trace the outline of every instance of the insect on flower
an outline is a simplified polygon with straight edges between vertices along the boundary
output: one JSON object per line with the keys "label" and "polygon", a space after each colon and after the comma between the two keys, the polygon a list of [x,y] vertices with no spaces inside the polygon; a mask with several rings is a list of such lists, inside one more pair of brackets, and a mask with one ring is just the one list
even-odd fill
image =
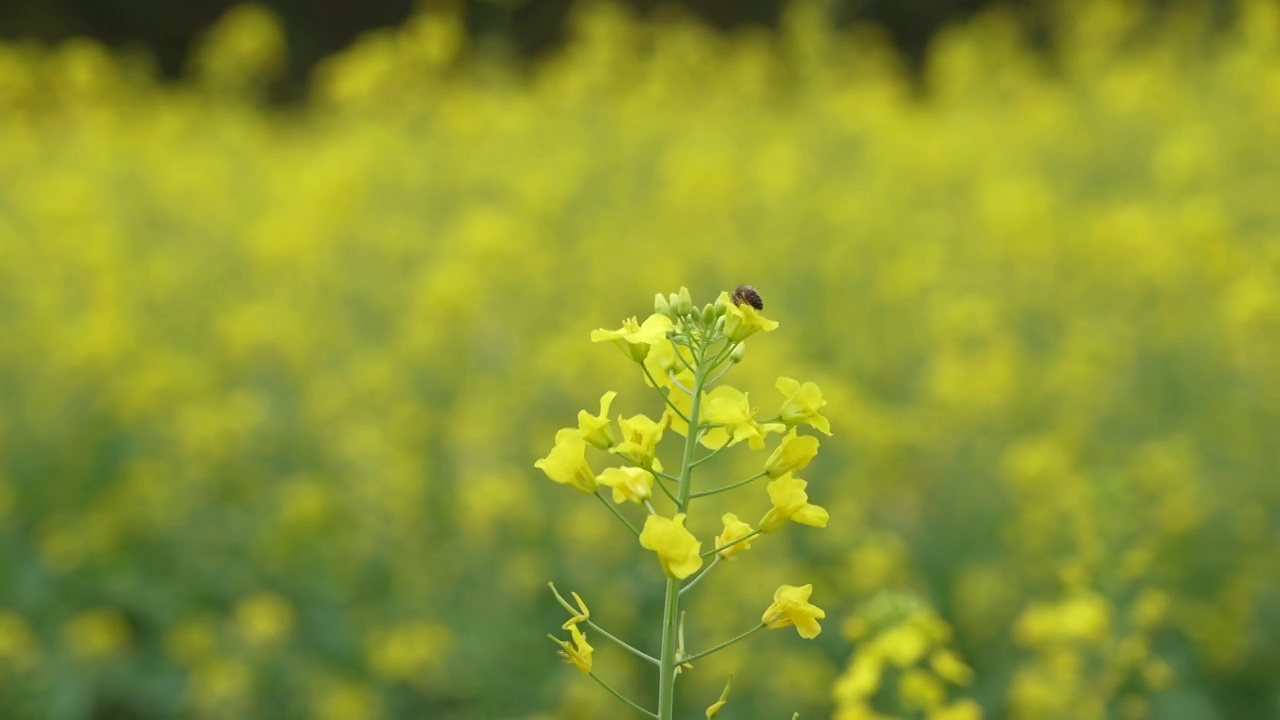
{"label": "insect on flower", "polygon": [[764,302],[760,295],[752,285],[743,284],[738,286],[732,293],[731,298],[735,305],[740,305],[744,302],[758,311],[764,310]]}

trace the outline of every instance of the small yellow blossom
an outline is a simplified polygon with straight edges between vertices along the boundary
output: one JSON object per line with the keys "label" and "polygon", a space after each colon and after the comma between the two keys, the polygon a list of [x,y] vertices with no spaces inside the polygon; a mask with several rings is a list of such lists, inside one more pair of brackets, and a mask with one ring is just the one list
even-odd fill
{"label": "small yellow blossom", "polygon": [[769,477],[776,478],[788,473],[802,469],[808,465],[818,452],[819,442],[817,438],[810,436],[798,436],[796,428],[792,428],[789,434],[785,436],[780,444],[766,461],[764,471]]}
{"label": "small yellow blossom", "polygon": [[584,673],[588,673],[592,670],[593,654],[593,648],[588,642],[584,633],[578,627],[576,623],[567,628],[571,635],[571,640],[567,642],[558,640],[555,641],[563,648],[558,652],[566,661],[575,665]]}
{"label": "small yellow blossom", "polygon": [[931,709],[939,707],[946,701],[946,690],[942,683],[930,673],[917,667],[905,671],[898,680],[898,696],[905,707],[913,709]]}
{"label": "small yellow blossom", "polygon": [[829,517],[826,509],[809,503],[806,491],[807,481],[796,478],[789,473],[769,483],[767,489],[773,506],[762,519],[759,525],[762,533],[772,533],[788,521],[816,527],[826,527]]}
{"label": "small yellow blossom", "polygon": [[686,514],[680,513],[670,519],[657,515],[648,516],[639,538],[641,546],[653,551],[657,554],[664,571],[667,575],[676,579],[684,579],[700,568],[703,562],[700,553],[701,544],[684,526]]}
{"label": "small yellow blossom", "polygon": [[240,636],[248,646],[262,648],[278,645],[284,641],[293,629],[295,613],[293,607],[283,598],[272,593],[257,593],[241,601],[236,608],[235,623]]}
{"label": "small yellow blossom", "polygon": [[733,677],[731,674],[718,700],[707,708],[705,712],[707,720],[713,720],[720,712],[727,703],[732,686]]}
{"label": "small yellow blossom", "polygon": [[872,697],[879,689],[883,673],[883,662],[877,654],[858,651],[849,669],[837,680],[834,690],[837,699],[845,704]]}
{"label": "small yellow blossom", "polygon": [[623,327],[617,330],[598,329],[591,332],[591,342],[614,341],[629,358],[636,362],[643,362],[649,353],[652,345],[662,342],[673,329],[673,324],[670,318],[664,315],[652,314],[641,325],[634,316],[623,321]]}
{"label": "small yellow blossom", "polygon": [[749,524],[740,520],[734,513],[727,513],[722,516],[724,531],[716,539],[715,547],[723,547],[734,543],[717,554],[725,560],[732,560],[736,554],[750,548],[751,540],[736,541],[751,534],[753,530]]}
{"label": "small yellow blossom", "polygon": [[665,415],[657,422],[642,414],[637,414],[628,419],[619,417],[618,422],[621,432],[621,442],[610,451],[619,455],[642,467],[652,467],[655,462],[656,447],[669,423],[669,416]]}
{"label": "small yellow blossom", "polygon": [[933,709],[926,715],[926,720],[982,720],[983,715],[981,708],[975,701],[966,698],[951,703],[945,706]]}
{"label": "small yellow blossom", "polygon": [[925,632],[914,623],[904,622],[880,633],[871,644],[871,649],[902,670],[917,663],[929,649],[930,641]]}
{"label": "small yellow blossom", "polygon": [[590,611],[580,596],[575,592],[570,592],[578,608],[578,612],[561,626],[566,630],[573,626],[590,618]]}
{"label": "small yellow blossom", "polygon": [[572,486],[587,494],[594,494],[597,486],[595,475],[585,458],[586,444],[581,435],[576,429],[566,428],[558,432],[555,439],[555,445],[547,456],[536,461],[534,465],[555,482]]}
{"label": "small yellow blossom", "polygon": [[968,685],[973,679],[973,670],[966,664],[952,651],[945,649],[938,649],[930,656],[930,666],[939,677],[958,685]]}
{"label": "small yellow blossom", "polygon": [[716,303],[725,308],[725,321],[724,332],[726,337],[733,342],[739,342],[759,331],[771,332],[779,326],[777,322],[764,317],[759,311],[747,304],[738,305],[733,302],[727,292],[722,292]]}
{"label": "small yellow blossom", "polygon": [[618,394],[613,391],[609,391],[602,396],[600,402],[600,413],[596,417],[583,410],[578,413],[578,430],[583,439],[588,443],[602,450],[608,450],[616,441],[616,437],[608,415],[609,408]]}
{"label": "small yellow blossom", "polygon": [[705,446],[714,449],[722,447],[727,443],[732,445],[747,439],[752,449],[763,449],[766,434],[770,432],[780,432],[785,429],[783,425],[775,423],[763,424],[756,421],[746,393],[729,386],[719,386],[705,396],[705,422],[722,427],[711,428],[704,436],[702,442]]}
{"label": "small yellow blossom", "polygon": [[654,477],[650,472],[644,469],[635,467],[614,467],[605,470],[595,478],[599,484],[612,488],[613,499],[616,504],[628,501],[638,504],[651,497]]}
{"label": "small yellow blossom", "polygon": [[80,613],[67,622],[64,628],[64,635],[68,645],[75,656],[82,659],[97,659],[107,657],[124,649],[132,643],[132,632],[123,613],[115,609],[96,609]]}
{"label": "small yellow blossom", "polygon": [[765,610],[761,621],[770,629],[776,629],[794,625],[800,637],[813,640],[822,630],[817,620],[825,617],[825,611],[809,602],[809,598],[812,592],[812,584],[801,586],[781,585],[775,592],[773,603]]}
{"label": "small yellow blossom", "polygon": [[827,404],[823,397],[820,389],[815,383],[809,382],[801,383],[789,377],[779,377],[775,385],[786,398],[778,413],[778,417],[784,424],[791,425],[808,424],[827,435],[831,435],[829,420],[818,412]]}

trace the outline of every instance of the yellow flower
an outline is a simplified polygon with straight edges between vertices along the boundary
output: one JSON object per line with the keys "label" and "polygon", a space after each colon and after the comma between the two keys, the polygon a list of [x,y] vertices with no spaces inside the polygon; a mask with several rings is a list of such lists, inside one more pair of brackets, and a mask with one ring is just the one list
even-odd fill
{"label": "yellow flower", "polygon": [[751,542],[747,540],[734,543],[738,539],[750,535],[754,529],[747,523],[742,521],[733,513],[727,513],[722,516],[724,530],[716,539],[715,547],[723,547],[731,543],[735,544],[717,553],[720,557],[726,560],[732,560],[736,554],[750,548]]}
{"label": "yellow flower", "polygon": [[587,494],[595,493],[597,485],[594,473],[586,461],[585,456],[586,443],[577,429],[565,428],[558,432],[555,439],[555,445],[547,456],[536,461],[534,466],[540,469],[555,482],[572,486]]}
{"label": "yellow flower", "polygon": [[781,585],[775,592],[773,603],[767,608],[762,617],[762,622],[770,629],[776,629],[794,625],[801,638],[814,639],[822,630],[817,620],[825,617],[825,611],[808,601],[812,591],[812,584],[801,586]]}
{"label": "yellow flower", "polygon": [[917,668],[907,669],[900,677],[898,684],[898,696],[905,707],[912,709],[932,709],[940,707],[946,700],[946,690],[942,683],[927,671]]}
{"label": "yellow flower", "polygon": [[955,684],[966,685],[973,680],[973,670],[967,665],[952,651],[945,649],[939,649],[930,656],[930,664],[933,670],[938,676]]}
{"label": "yellow flower", "polygon": [[980,706],[974,701],[970,699],[960,699],[945,706],[930,710],[925,720],[982,720],[983,715]]}
{"label": "yellow flower", "polygon": [[676,579],[684,579],[700,568],[702,564],[702,559],[699,553],[701,544],[684,526],[685,514],[681,513],[676,515],[671,519],[656,515],[648,516],[639,538],[641,546],[655,552],[666,574]]}
{"label": "yellow flower", "polygon": [[773,532],[790,520],[798,523],[815,527],[826,527],[829,518],[828,513],[824,508],[809,503],[806,491],[807,482],[797,478],[788,473],[768,484],[767,489],[773,506],[760,521],[760,530],[764,533]]}
{"label": "yellow flower", "polygon": [[707,719],[711,720],[717,716],[721,710],[726,704],[726,700],[718,700],[706,709],[705,714]]}
{"label": "yellow flower", "polygon": [[578,607],[578,612],[562,625],[563,629],[568,629],[573,626],[590,618],[590,612],[581,597],[575,592],[570,593]]}
{"label": "yellow flower", "polygon": [[810,436],[798,436],[796,428],[792,428],[790,432],[782,441],[766,461],[764,471],[769,477],[776,478],[780,476],[806,467],[818,452],[819,442],[817,438]]}
{"label": "yellow flower", "polygon": [[733,302],[727,292],[722,292],[717,304],[726,308],[724,332],[726,337],[733,342],[739,342],[759,331],[771,332],[777,328],[779,324],[763,316],[759,311],[747,304],[738,305]]}
{"label": "yellow flower", "polygon": [[808,424],[827,435],[831,435],[829,422],[827,418],[819,414],[819,410],[827,404],[818,386],[811,382],[801,383],[789,377],[779,377],[775,386],[786,398],[778,413],[779,419],[787,425]]}
{"label": "yellow flower", "polygon": [[592,668],[593,647],[589,644],[584,633],[578,628],[577,624],[572,624],[567,628],[572,636],[570,642],[555,640],[563,648],[558,652],[566,661],[572,663],[585,673],[589,673]]}
{"label": "yellow flower", "polygon": [[638,414],[628,419],[619,417],[618,423],[621,430],[621,441],[611,452],[622,456],[643,467],[652,467],[655,462],[656,447],[669,423],[669,417],[665,415],[659,421],[655,421],[642,414]]}
{"label": "yellow flower", "polygon": [[703,419],[708,423],[723,426],[710,429],[704,436],[702,442],[707,447],[716,449],[724,446],[726,442],[731,445],[747,440],[752,449],[763,449],[765,437],[768,432],[782,432],[785,426],[776,423],[762,424],[756,421],[747,394],[729,386],[719,386],[703,397],[706,409]]}
{"label": "yellow flower", "polygon": [[607,450],[617,441],[610,421],[608,417],[608,412],[612,402],[617,395],[615,391],[609,391],[602,396],[600,402],[600,412],[598,416],[591,415],[585,410],[579,411],[578,418],[578,430],[583,439],[588,443],[602,450]]}
{"label": "yellow flower", "polygon": [[672,319],[664,315],[652,314],[641,325],[634,316],[623,321],[623,327],[617,330],[598,329],[591,332],[591,342],[614,341],[629,358],[636,362],[643,362],[649,353],[652,345],[662,342],[673,329]]}
{"label": "yellow flower", "polygon": [[871,697],[879,689],[883,672],[882,660],[874,654],[860,651],[856,654],[850,667],[838,680],[834,688],[834,692],[838,700],[848,703]]}
{"label": "yellow flower", "polygon": [[615,503],[630,501],[638,504],[651,497],[654,477],[650,472],[644,469],[635,467],[615,467],[604,470],[596,479],[599,484],[612,488],[613,499]]}

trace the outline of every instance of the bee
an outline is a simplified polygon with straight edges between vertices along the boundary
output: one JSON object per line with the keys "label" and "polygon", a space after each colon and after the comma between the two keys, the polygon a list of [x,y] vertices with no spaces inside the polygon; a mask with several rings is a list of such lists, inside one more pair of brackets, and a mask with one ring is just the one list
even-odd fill
{"label": "bee", "polygon": [[764,302],[760,295],[752,285],[743,284],[736,287],[732,294],[731,299],[735,305],[740,305],[744,302],[758,311],[764,310]]}

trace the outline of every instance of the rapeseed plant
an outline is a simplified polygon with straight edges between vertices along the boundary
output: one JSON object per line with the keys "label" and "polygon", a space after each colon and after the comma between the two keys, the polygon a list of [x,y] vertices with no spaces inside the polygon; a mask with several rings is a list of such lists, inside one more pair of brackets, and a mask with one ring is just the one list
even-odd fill
{"label": "rapeseed plant", "polygon": [[[563,626],[571,633],[568,642],[549,635],[565,658],[622,702],[642,714],[662,720],[674,718],[676,681],[682,672],[694,669],[693,662],[733,645],[760,630],[793,627],[805,640],[817,637],[826,611],[810,602],[813,586],[779,585],[758,624],[728,640],[699,652],[686,649],[686,614],[680,599],[704,580],[721,560],[731,560],[751,547],[751,541],[790,522],[825,528],[828,511],[807,501],[806,482],[792,476],[792,472],[806,467],[819,451],[817,438],[797,435],[797,425],[808,424],[830,436],[829,421],[820,413],[826,403],[817,384],[781,377],[776,385],[785,397],[776,413],[762,420],[746,393],[720,381],[742,360],[745,339],[776,330],[780,324],[763,315],[764,301],[754,287],[743,285],[698,309],[686,287],[671,296],[656,295],[655,312],[642,322],[628,317],[619,330],[593,330],[592,342],[614,342],[641,373],[664,407],[659,420],[618,417],[619,434],[607,416],[617,392],[610,390],[601,397],[598,416],[581,410],[578,426],[558,430],[552,450],[533,464],[552,480],[597,497],[638,540],[641,547],[654,553],[665,579],[662,627],[653,635],[658,649],[652,655],[609,633],[590,619],[590,610],[575,591],[572,606],[551,583],[552,594],[572,616]],[[657,668],[657,711],[648,710],[610,685],[595,671],[592,648],[581,624]],[[706,548],[685,525],[696,501],[745,487],[766,477],[776,478],[766,486],[772,506],[754,529],[732,512],[721,515],[724,531]],[[751,450],[762,450],[770,434],[784,434],[759,471],[744,479],[716,487],[706,487],[704,465],[725,450],[744,441]],[[679,470],[668,475],[656,458],[656,446],[667,428],[684,438]],[[585,457],[588,445],[630,464],[595,473]],[[641,530],[600,492],[600,484],[612,488],[614,504],[640,504],[647,512]],[[716,716],[728,701],[731,676],[718,699],[705,710],[708,718]],[[671,516],[659,512],[651,500],[655,486],[670,502]],[[662,359],[650,367],[650,357]]]}

